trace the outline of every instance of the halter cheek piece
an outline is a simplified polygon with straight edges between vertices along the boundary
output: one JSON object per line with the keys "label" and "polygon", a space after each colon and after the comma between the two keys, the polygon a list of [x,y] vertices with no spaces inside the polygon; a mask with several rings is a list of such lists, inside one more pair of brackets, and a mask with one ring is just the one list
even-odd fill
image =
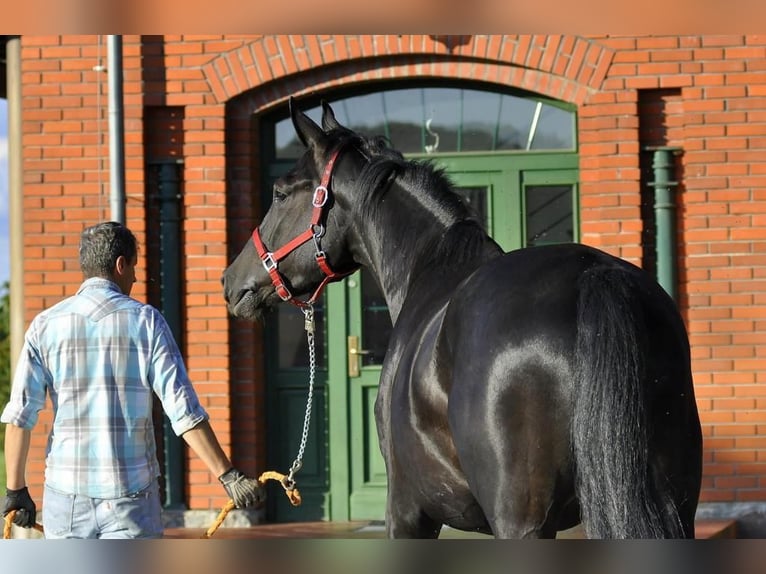
{"label": "halter cheek piece", "polygon": [[[311,221],[307,230],[297,236],[274,252],[269,252],[264,245],[258,226],[253,230],[252,239],[255,247],[264,267],[269,274],[278,295],[283,301],[287,301],[301,308],[310,307],[319,297],[324,288],[328,283],[339,280],[355,271],[357,269],[342,273],[334,272],[330,266],[325,253],[321,248],[321,239],[326,230],[321,222],[330,193],[329,188],[333,169],[342,147],[338,147],[332,153],[326,165],[319,185],[315,188],[312,201],[313,207]],[[313,240],[315,247],[315,258],[318,265],[325,277],[309,299],[304,301],[294,298],[286,286],[283,278],[278,269],[279,262],[309,240]]]}

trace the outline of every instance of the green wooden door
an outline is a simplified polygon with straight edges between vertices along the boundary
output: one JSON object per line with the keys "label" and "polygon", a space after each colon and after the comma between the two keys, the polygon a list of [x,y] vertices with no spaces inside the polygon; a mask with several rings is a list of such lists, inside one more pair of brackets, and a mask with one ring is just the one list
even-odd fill
{"label": "green wooden door", "polygon": [[[387,307],[371,275],[363,270],[328,288],[317,309],[318,321],[316,391],[303,468],[296,477],[305,502],[299,507],[291,507],[286,498],[275,490],[269,502],[269,519],[281,522],[303,520],[383,520],[386,495],[385,467],[379,450],[374,418],[374,406],[382,363],[391,327]],[[542,243],[577,240],[577,159],[575,154],[526,153],[481,155],[469,154],[443,155],[433,161],[445,169],[459,191],[485,223],[488,231],[506,250]],[[268,320],[265,331],[267,339],[268,417],[267,457],[271,468],[287,471],[300,443],[308,380],[308,359],[302,313],[290,305],[280,305],[275,316]]]}

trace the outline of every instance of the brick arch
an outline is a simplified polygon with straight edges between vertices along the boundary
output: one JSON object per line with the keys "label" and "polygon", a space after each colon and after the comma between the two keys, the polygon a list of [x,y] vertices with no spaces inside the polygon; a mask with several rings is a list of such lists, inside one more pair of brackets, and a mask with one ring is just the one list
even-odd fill
{"label": "brick arch", "polygon": [[257,87],[250,96],[250,111],[258,111],[284,101],[287,97],[344,85],[386,79],[422,77],[443,77],[478,80],[516,87],[578,105],[583,104],[589,94],[599,90],[612,60],[613,51],[592,40],[573,36],[551,35],[495,35],[459,36],[397,35],[330,35],[322,36],[283,35],[262,37],[223,54],[203,66],[203,72],[216,102],[225,103]]}
{"label": "brick arch", "polygon": [[[594,42],[572,36],[488,36],[430,37],[425,35],[377,36],[292,36],[262,37],[223,54],[202,67],[212,96],[225,110],[226,180],[226,226],[228,259],[232,259],[249,238],[253,224],[261,215],[258,183],[260,179],[259,138],[254,136],[254,114],[285,103],[287,97],[349,85],[401,78],[445,78],[475,80],[523,89],[577,105],[583,104],[590,94],[599,90],[612,60],[613,52]],[[263,349],[263,328],[243,321],[230,320],[229,325],[231,409],[232,428],[249,436],[265,436],[265,407],[266,387],[263,361],[256,358],[252,349]],[[265,443],[240,443],[235,444],[236,461],[244,470],[253,474],[265,466]]]}

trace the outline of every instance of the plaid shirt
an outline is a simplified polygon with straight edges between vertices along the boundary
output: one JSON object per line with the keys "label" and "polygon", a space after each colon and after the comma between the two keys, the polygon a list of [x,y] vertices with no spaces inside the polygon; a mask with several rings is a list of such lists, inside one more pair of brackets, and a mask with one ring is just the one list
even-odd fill
{"label": "plaid shirt", "polygon": [[156,452],[152,418],[153,392],[158,396],[176,434],[181,434],[208,418],[188,378],[182,357],[165,319],[155,308],[124,295],[116,284],[102,278],[90,278],[83,283],[77,293],[38,315],[27,330],[24,346],[14,376],[10,400],[0,417],[0,421],[28,429],[34,428],[48,392],[54,409],[54,420],[47,447],[45,483],[61,492],[81,494],[94,498],[118,498],[138,491],[149,485],[160,473]]}

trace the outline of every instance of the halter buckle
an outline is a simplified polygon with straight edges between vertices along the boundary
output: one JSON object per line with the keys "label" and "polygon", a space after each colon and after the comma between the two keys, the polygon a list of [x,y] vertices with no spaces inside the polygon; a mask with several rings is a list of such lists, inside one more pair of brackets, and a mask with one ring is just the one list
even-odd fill
{"label": "halter buckle", "polygon": [[270,273],[277,268],[277,262],[274,258],[272,252],[267,252],[262,258],[262,263],[266,271]]}
{"label": "halter buckle", "polygon": [[327,188],[323,185],[318,185],[315,189],[312,202],[314,207],[319,208],[323,207],[326,203],[328,198],[329,193]]}

